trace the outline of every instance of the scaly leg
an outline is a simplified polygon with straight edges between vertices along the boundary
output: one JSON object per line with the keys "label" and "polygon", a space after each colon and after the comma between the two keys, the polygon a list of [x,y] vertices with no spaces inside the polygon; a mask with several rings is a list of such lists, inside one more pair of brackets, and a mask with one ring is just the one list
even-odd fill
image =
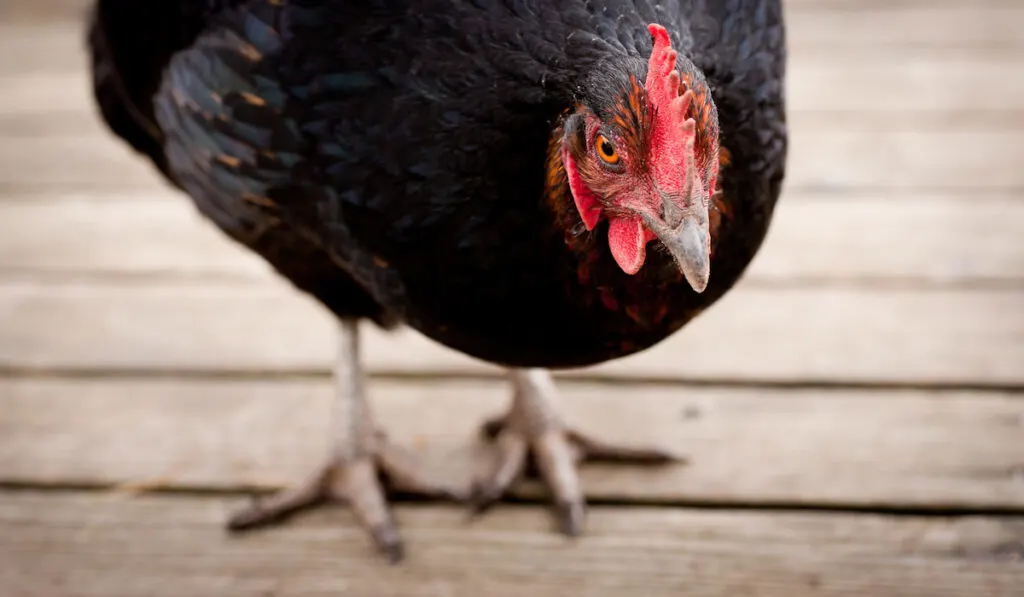
{"label": "scaly leg", "polygon": [[514,392],[512,406],[508,414],[484,424],[483,433],[496,442],[498,455],[493,467],[486,478],[475,482],[472,499],[476,512],[482,512],[500,500],[512,484],[525,474],[528,456],[532,456],[536,469],[552,491],[561,530],[567,535],[576,536],[582,531],[585,517],[585,503],[576,468],[583,461],[595,461],[657,465],[685,460],[663,449],[619,446],[600,441],[568,428],[556,411],[554,403],[557,392],[549,372],[542,369],[509,369]]}
{"label": "scaly leg", "polygon": [[339,353],[335,371],[336,389],[333,417],[333,444],[326,463],[300,485],[264,499],[259,499],[233,515],[227,524],[231,530],[246,530],[281,521],[293,513],[327,501],[343,501],[348,503],[359,521],[369,532],[378,549],[394,563],[403,558],[403,545],[387,503],[385,487],[405,493],[459,500],[465,499],[463,492],[429,481],[418,469],[409,454],[388,442],[383,434],[377,430],[365,395],[364,378],[359,359],[358,324],[356,320],[341,320]]}

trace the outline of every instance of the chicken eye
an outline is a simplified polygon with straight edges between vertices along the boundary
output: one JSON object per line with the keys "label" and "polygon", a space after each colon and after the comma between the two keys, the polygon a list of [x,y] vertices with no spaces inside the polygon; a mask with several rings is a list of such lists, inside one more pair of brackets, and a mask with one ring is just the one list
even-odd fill
{"label": "chicken eye", "polygon": [[603,135],[599,135],[596,141],[595,146],[599,157],[606,163],[610,165],[618,164],[620,158],[614,145]]}

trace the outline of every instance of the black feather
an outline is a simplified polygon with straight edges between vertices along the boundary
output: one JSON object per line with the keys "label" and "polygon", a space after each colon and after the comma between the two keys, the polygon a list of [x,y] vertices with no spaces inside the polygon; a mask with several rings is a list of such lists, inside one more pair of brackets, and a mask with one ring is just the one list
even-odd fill
{"label": "black feather", "polygon": [[[592,364],[641,350],[664,339],[725,293],[742,274],[763,240],[783,178],[786,146],[783,88],[785,53],[781,5],[778,0],[707,0],[654,2],[646,0],[367,0],[321,0],[137,3],[130,0],[99,0],[92,32],[96,96],[108,124],[192,197],[201,211],[232,237],[262,255],[284,276],[343,317],[368,317],[387,325],[402,320],[439,341],[477,357],[511,365],[556,367]],[[622,274],[601,242],[591,242],[585,257],[567,247],[567,237],[579,238],[578,219],[565,226],[545,198],[548,145],[568,110],[581,103],[600,110],[613,105],[632,74],[642,82],[652,44],[646,26],[653,21],[666,26],[685,61],[704,73],[718,109],[722,144],[733,156],[721,179],[729,213],[722,215],[709,288],[699,296],[687,286],[667,255],[655,254],[636,277]]]}

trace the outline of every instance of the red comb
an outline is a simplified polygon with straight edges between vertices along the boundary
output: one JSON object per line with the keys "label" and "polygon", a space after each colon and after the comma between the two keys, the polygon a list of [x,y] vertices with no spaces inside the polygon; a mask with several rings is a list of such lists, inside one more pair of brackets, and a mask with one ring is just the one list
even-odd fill
{"label": "red comb", "polygon": [[678,53],[672,49],[669,34],[663,26],[651,24],[648,29],[654,40],[654,46],[649,60],[648,71],[645,87],[649,98],[658,111],[659,120],[668,119],[664,124],[676,127],[684,127],[686,119],[686,113],[693,96],[690,90],[679,96],[680,80],[679,74],[675,67]]}
{"label": "red comb", "polygon": [[692,146],[696,123],[694,119],[686,117],[693,95],[692,90],[688,89],[680,96],[680,77],[676,67],[677,52],[671,47],[671,40],[667,31],[662,25],[650,24],[648,29],[653,38],[654,44],[649,61],[645,89],[648,97],[656,112],[654,120],[654,143],[658,148],[660,153],[668,158],[668,163],[662,162],[663,167],[678,167],[686,161],[692,162]]}

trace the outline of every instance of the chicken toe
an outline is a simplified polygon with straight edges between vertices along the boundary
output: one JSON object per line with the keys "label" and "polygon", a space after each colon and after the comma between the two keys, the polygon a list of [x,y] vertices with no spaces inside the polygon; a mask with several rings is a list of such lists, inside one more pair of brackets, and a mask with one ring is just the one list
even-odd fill
{"label": "chicken toe", "polygon": [[420,471],[410,454],[389,442],[376,428],[364,394],[362,375],[358,361],[358,331],[356,321],[343,321],[342,326],[341,349],[335,374],[338,386],[335,401],[333,445],[326,464],[298,486],[268,497],[254,500],[250,505],[237,511],[228,521],[228,529],[235,531],[248,530],[280,522],[297,512],[327,502],[343,502],[348,504],[359,522],[370,534],[378,550],[394,563],[405,557],[403,543],[389,508],[387,497],[389,492],[462,501],[469,497],[466,492],[432,481]]}
{"label": "chicken toe", "polygon": [[578,536],[583,530],[586,506],[578,475],[578,465],[585,461],[656,465],[683,462],[683,458],[663,449],[652,447],[619,446],[590,437],[567,427],[554,408],[555,387],[547,370],[510,370],[514,391],[512,407],[507,415],[485,423],[482,430],[485,436],[493,440],[497,449],[493,465],[486,475],[474,483],[470,500],[475,514],[482,513],[499,501],[512,485],[529,471],[531,465],[552,491],[559,528],[565,535]]}
{"label": "chicken toe", "polygon": [[327,502],[347,503],[360,523],[370,534],[378,550],[394,563],[400,561],[404,554],[402,541],[388,507],[387,494],[394,492],[431,498],[438,498],[462,501],[467,497],[464,493],[429,480],[415,466],[411,459],[397,447],[389,444],[383,436],[378,434],[370,453],[350,458],[343,456],[332,456],[327,464],[305,481],[296,487],[265,498],[254,499],[252,503],[236,512],[228,521],[228,529],[235,531],[244,531],[282,522],[294,513]]}

